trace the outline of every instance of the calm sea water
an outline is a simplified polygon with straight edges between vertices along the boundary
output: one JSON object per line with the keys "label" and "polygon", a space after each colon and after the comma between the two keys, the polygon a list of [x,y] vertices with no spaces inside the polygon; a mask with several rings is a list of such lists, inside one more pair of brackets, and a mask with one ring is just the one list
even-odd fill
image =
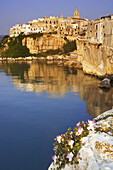
{"label": "calm sea water", "polygon": [[60,67],[53,63],[49,62],[47,63],[40,62],[36,63],[9,63],[0,64],[0,170],[46,170],[51,162],[51,157],[53,154],[52,147],[53,149],[53,139],[58,135],[67,131],[68,127],[74,127],[78,121],[80,121],[90,119],[111,108],[113,104],[113,90],[111,87],[110,91],[106,92],[98,88],[99,80],[93,77],[84,75],[81,70],[75,71],[69,70],[68,68]]}

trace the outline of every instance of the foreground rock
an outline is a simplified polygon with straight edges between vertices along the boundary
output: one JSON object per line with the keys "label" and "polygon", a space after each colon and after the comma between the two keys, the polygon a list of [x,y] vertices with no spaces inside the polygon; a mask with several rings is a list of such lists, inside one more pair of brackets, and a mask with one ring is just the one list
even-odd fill
{"label": "foreground rock", "polygon": [[[113,109],[108,111],[107,111],[95,118],[96,122],[98,120],[97,124],[96,125],[97,128],[101,128],[101,132],[99,131],[90,131],[89,135],[86,137],[82,138],[82,147],[79,151],[78,156],[79,154],[79,160],[78,158],[79,164],[77,165],[66,165],[64,169],[65,170],[76,170],[74,169],[81,170],[112,170],[113,168]],[[56,166],[53,164],[52,163],[48,170],[57,170],[57,166]]]}

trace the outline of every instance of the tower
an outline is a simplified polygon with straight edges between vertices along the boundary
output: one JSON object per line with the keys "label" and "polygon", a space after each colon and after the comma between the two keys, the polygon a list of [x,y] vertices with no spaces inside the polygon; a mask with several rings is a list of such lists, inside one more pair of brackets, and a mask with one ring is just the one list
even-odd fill
{"label": "tower", "polygon": [[61,14],[60,18],[63,18],[63,15]]}
{"label": "tower", "polygon": [[74,18],[79,18],[79,13],[77,8],[76,7],[74,14]]}

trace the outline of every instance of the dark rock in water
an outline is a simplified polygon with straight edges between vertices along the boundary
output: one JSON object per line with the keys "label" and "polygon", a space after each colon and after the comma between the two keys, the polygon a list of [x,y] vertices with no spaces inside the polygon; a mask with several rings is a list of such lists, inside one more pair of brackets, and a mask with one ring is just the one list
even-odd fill
{"label": "dark rock in water", "polygon": [[101,82],[99,86],[101,88],[105,88],[109,89],[110,87],[110,79],[106,78],[104,78]]}
{"label": "dark rock in water", "polygon": [[113,87],[113,74],[107,74],[109,75],[100,76],[99,79],[102,80],[105,78],[110,79],[110,86]]}
{"label": "dark rock in water", "polygon": [[107,74],[109,75],[100,76],[99,79],[102,80],[105,78],[110,79],[110,81],[113,81],[113,74]]}

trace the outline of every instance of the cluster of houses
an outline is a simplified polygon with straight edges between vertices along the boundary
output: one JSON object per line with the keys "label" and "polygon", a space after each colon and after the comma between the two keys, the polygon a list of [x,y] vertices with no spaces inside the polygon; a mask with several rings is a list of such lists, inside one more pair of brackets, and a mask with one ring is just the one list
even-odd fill
{"label": "cluster of houses", "polygon": [[61,14],[60,18],[54,16],[39,18],[29,22],[26,24],[20,25],[22,24],[18,24],[14,26],[10,29],[10,37],[18,36],[20,34],[24,34],[26,35],[34,33],[42,33],[57,32],[59,34],[74,35],[78,35],[78,33],[82,33],[81,34],[85,32],[87,28],[88,20],[89,19],[83,19],[79,18],[79,14],[78,9],[76,9],[73,17],[70,17],[64,18],[62,14]]}
{"label": "cluster of houses", "polygon": [[99,19],[94,20],[90,20],[82,18],[79,17],[79,14],[78,9],[76,9],[73,17],[70,17],[64,18],[62,14],[61,14],[60,18],[54,16],[39,18],[22,25],[20,24],[18,24],[14,26],[10,29],[10,37],[15,37],[21,34],[27,35],[35,33],[48,33],[52,32],[63,35],[75,36],[77,37],[79,36],[87,38],[89,41],[94,42],[102,43],[104,44],[112,47],[113,45],[113,15],[110,15],[102,17]]}

